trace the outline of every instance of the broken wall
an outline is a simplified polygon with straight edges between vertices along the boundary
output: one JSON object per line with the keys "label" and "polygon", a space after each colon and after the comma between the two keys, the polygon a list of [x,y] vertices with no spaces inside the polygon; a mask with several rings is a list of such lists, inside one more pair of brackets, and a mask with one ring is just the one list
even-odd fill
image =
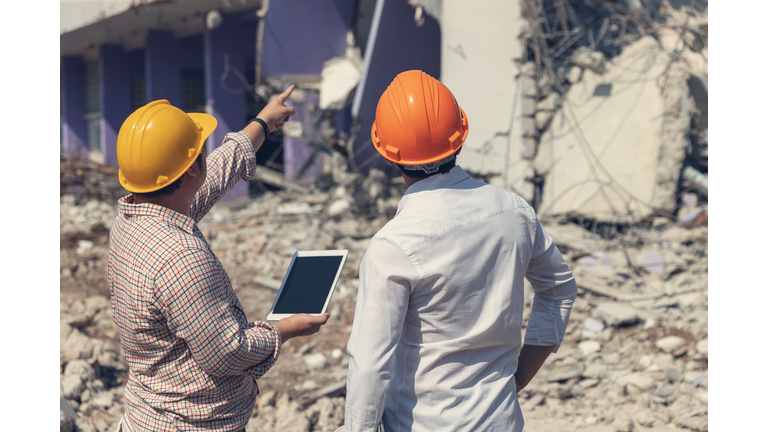
{"label": "broken wall", "polygon": [[[534,163],[536,171],[544,176],[540,214],[561,214],[576,211],[583,215],[599,219],[630,215],[644,218],[656,207],[673,199],[687,141],[679,137],[681,128],[687,128],[691,107],[690,101],[679,91],[681,78],[678,68],[670,67],[671,57],[652,36],[647,36],[627,47],[619,56],[608,62],[603,76],[585,68],[580,81],[573,84],[564,99],[560,110],[555,114],[550,127],[543,133]],[[664,116],[667,107],[675,113]]]}

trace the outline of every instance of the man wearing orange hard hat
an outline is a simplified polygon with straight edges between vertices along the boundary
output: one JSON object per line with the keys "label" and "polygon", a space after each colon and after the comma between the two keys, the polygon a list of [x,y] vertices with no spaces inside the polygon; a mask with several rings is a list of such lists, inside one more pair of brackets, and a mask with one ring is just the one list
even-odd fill
{"label": "man wearing orange hard hat", "polygon": [[[398,75],[380,98],[371,134],[374,147],[387,161],[398,165],[408,187],[398,207],[396,216],[372,238],[359,268],[360,283],[352,331],[347,349],[349,356],[345,424],[339,431],[522,431],[524,421],[516,395],[531,380],[549,355],[561,345],[577,290],[573,275],[550,237],[545,234],[532,208],[521,197],[473,179],[455,163],[469,132],[468,118],[446,86],[421,71],[407,71]],[[524,303],[524,278],[528,279],[535,293],[523,346],[521,338]]]}
{"label": "man wearing orange hard hat", "polygon": [[202,113],[185,113],[164,100],[152,102],[137,110],[126,119],[118,134],[117,149],[120,182],[132,194],[118,200],[119,211],[110,233],[108,277],[114,319],[130,371],[125,390],[126,409],[117,430],[126,432],[191,431],[243,431],[254,407],[258,389],[256,382],[277,360],[283,342],[293,337],[314,334],[328,319],[328,313],[318,317],[301,314],[282,320],[273,326],[265,322],[248,322],[225,271],[196,225],[220,198],[241,179],[254,179],[256,167],[256,153],[270,132],[281,127],[296,111],[283,105],[293,90],[293,86],[271,102],[239,132],[227,134],[221,146],[206,157],[203,147],[206,139],[217,126],[216,118]]}

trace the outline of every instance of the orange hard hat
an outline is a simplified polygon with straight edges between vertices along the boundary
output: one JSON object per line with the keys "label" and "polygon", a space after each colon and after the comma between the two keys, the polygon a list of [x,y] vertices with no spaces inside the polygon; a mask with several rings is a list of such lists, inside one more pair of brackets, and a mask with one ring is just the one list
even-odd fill
{"label": "orange hard hat", "polygon": [[456,153],[461,147],[468,135],[468,118],[446,86],[427,74],[417,70],[399,73],[380,98],[376,111],[376,117],[371,130],[372,141],[377,151],[385,158],[391,162],[403,165],[422,165],[438,162]]}
{"label": "orange hard hat", "polygon": [[161,189],[181,177],[191,166],[202,151],[204,142],[218,124],[214,116],[202,113],[186,113],[170,104],[167,100],[157,100],[138,109],[125,120],[118,133],[116,149],[120,182],[123,187],[131,192],[146,193]]}

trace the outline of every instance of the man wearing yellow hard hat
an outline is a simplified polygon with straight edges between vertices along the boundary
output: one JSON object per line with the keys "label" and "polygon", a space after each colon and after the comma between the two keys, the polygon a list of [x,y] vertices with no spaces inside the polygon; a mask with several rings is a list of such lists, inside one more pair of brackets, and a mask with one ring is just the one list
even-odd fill
{"label": "man wearing yellow hard hat", "polygon": [[[380,98],[371,132],[372,145],[388,161],[398,166],[408,187],[399,204],[396,216],[372,238],[359,268],[359,287],[352,330],[347,348],[349,356],[345,424],[339,431],[431,431],[435,432],[522,431],[523,418],[516,395],[532,379],[549,355],[561,345],[577,289],[573,275],[550,237],[546,235],[533,210],[521,197],[471,178],[455,163],[469,132],[469,119],[447,87],[422,71],[407,71],[398,75]],[[523,348],[521,337],[524,303],[524,278],[528,279],[535,292]]]}
{"label": "man wearing yellow hard hat", "polygon": [[133,432],[166,431],[243,431],[254,407],[258,389],[256,382],[277,360],[283,342],[293,337],[314,334],[328,319],[328,314],[316,317],[305,314],[296,315],[272,325],[264,322],[248,322],[225,271],[196,225],[219,199],[241,179],[254,179],[256,167],[256,154],[269,132],[281,127],[296,111],[283,105],[293,90],[293,86],[267,105],[242,131],[227,134],[221,146],[205,157],[204,142],[218,124],[214,117],[200,113],[185,113],[164,100],[152,102],[137,110],[126,119],[118,134],[117,149],[120,182],[132,194],[118,200],[119,212],[110,233],[108,276],[114,318],[130,371],[125,390],[126,408],[118,430]]}

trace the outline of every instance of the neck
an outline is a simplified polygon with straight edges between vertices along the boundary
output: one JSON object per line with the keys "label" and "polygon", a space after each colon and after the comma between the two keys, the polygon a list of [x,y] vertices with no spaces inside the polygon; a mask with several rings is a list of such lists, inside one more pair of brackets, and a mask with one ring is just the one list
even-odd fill
{"label": "neck", "polygon": [[150,203],[162,206],[181,214],[188,216],[191,208],[191,200],[186,200],[175,193],[171,195],[147,198],[134,194],[132,195],[134,204]]}
{"label": "neck", "polygon": [[409,187],[423,178],[411,177],[407,175],[401,171],[401,173],[403,177],[407,187]]}

